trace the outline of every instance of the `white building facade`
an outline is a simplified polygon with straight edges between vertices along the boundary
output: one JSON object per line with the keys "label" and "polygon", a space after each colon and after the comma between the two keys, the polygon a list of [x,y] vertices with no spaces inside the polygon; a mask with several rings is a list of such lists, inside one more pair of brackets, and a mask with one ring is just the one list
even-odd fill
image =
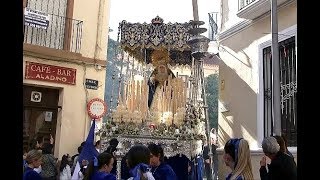
{"label": "white building facade", "polygon": [[[264,137],[273,135],[272,105],[271,101],[272,79],[271,36],[271,18],[270,14],[271,2],[267,0],[221,0],[221,24],[219,24],[218,43],[219,54],[221,59],[219,65],[219,105],[218,136],[220,148],[219,153],[219,177],[222,178],[228,174],[229,170],[224,164],[222,158],[224,144],[230,138],[238,138],[242,137],[248,140],[250,146],[252,158],[253,171],[255,179],[259,179],[259,170],[260,166],[259,162],[263,154],[261,147],[261,143]],[[289,149],[296,158],[297,135],[297,111],[296,107],[297,77],[297,12],[297,4],[296,0],[278,0],[278,32],[280,58],[281,100],[281,125],[282,132],[288,140]]]}

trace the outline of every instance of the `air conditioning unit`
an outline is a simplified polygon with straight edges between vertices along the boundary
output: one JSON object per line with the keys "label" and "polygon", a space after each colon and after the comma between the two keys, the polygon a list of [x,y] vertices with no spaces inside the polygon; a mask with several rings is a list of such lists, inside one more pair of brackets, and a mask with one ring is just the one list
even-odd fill
{"label": "air conditioning unit", "polygon": [[33,91],[31,93],[31,102],[41,102],[42,97],[42,93],[41,92]]}

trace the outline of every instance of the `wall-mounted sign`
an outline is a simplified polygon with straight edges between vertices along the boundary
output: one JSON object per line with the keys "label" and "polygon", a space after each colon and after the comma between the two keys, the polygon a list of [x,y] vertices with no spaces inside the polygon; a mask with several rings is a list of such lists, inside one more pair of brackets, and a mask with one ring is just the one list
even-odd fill
{"label": "wall-mounted sign", "polygon": [[98,81],[96,80],[90,79],[86,79],[85,85],[87,89],[91,89],[96,90],[98,89]]}
{"label": "wall-mounted sign", "polygon": [[58,83],[75,85],[76,83],[76,69],[50,65],[37,63],[31,62],[26,62],[25,80],[26,79],[30,79],[44,81],[54,82]]}
{"label": "wall-mounted sign", "polygon": [[95,99],[90,100],[87,105],[87,110],[90,117],[94,120],[98,120],[104,116],[107,110],[107,107],[104,101],[103,100],[98,98],[93,98]]}
{"label": "wall-mounted sign", "polygon": [[45,114],[45,121],[50,122],[52,121],[52,112],[48,111],[46,111]]}
{"label": "wall-mounted sign", "polygon": [[31,9],[26,7],[24,13],[24,22],[26,26],[30,26],[32,27],[44,29],[46,30],[48,28],[49,24],[49,18],[48,14],[40,11]]}
{"label": "wall-mounted sign", "polygon": [[33,91],[31,93],[31,102],[41,102],[42,94],[41,92]]}

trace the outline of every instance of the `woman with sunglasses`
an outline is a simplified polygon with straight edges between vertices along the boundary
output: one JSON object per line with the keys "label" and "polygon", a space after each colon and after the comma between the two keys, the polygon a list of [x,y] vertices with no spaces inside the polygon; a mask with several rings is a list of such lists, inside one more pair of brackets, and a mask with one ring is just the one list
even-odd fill
{"label": "woman with sunglasses", "polygon": [[233,138],[233,139],[228,140],[224,147],[224,154],[223,158],[225,162],[226,165],[231,168],[231,172],[226,178],[226,180],[251,180],[255,179],[253,177],[251,161],[250,152],[248,141],[242,138],[238,139],[237,138]]}

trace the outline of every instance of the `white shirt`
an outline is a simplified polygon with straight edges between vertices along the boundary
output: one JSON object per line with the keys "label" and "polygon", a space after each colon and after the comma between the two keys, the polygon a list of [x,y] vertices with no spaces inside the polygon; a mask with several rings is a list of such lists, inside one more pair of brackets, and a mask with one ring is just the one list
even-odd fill
{"label": "white shirt", "polygon": [[60,172],[60,180],[70,180],[71,178],[71,169],[69,165],[65,165],[67,166],[62,170],[64,171]]}
{"label": "white shirt", "polygon": [[42,170],[42,169],[41,165],[37,168],[32,169],[37,172],[39,175],[40,173]]}
{"label": "white shirt", "polygon": [[[146,179],[147,177],[147,180],[155,180],[155,179],[150,171],[149,171],[145,173],[143,173],[143,175]],[[131,177],[126,180],[133,180],[133,177]]]}

